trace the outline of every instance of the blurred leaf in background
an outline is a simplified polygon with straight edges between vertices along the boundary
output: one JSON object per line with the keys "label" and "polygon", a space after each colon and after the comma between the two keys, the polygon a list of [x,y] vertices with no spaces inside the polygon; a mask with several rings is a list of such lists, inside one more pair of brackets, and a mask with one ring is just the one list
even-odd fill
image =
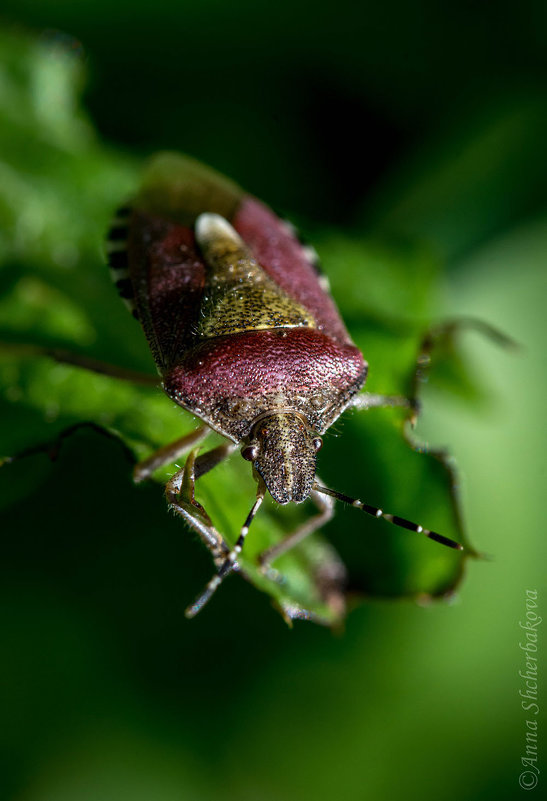
{"label": "blurred leaf in background", "polygon": [[[101,263],[101,241],[111,211],[136,185],[143,156],[165,147],[191,153],[223,171],[295,220],[317,247],[349,329],[370,363],[370,391],[404,389],[419,337],[432,318],[464,313],[494,322],[524,344],[524,354],[512,357],[466,334],[464,372],[431,373],[418,436],[435,444],[450,442],[467,477],[466,504],[474,538],[496,561],[473,565],[459,605],[428,608],[372,602],[351,613],[343,639],[308,624],[288,633],[260,594],[243,582],[227,581],[223,597],[190,625],[182,619],[189,588],[198,588],[210,575],[209,559],[176,520],[165,515],[159,487],[132,488],[129,459],[117,440],[83,429],[65,441],[54,464],[39,452],[2,470],[2,626],[5,648],[0,677],[4,718],[1,773],[8,798],[378,798],[489,797],[515,799],[526,735],[519,697],[519,628],[526,588],[542,587],[545,550],[538,500],[542,471],[544,373],[538,367],[544,339],[542,302],[546,262],[544,4],[481,6],[394,3],[330,7],[304,2],[270,11],[245,2],[236,9],[211,0],[204,3],[54,3],[19,0],[11,13],[40,32],[37,38],[6,25],[1,40],[0,339],[65,347],[137,370],[154,371],[143,337],[114,294]],[[60,365],[4,360],[5,391],[0,404],[1,452],[10,453],[84,418],[120,433],[136,454],[191,425],[159,392],[130,387]],[[433,463],[406,448],[389,411],[348,416],[325,442],[319,472],[326,483],[450,533],[445,480]],[[378,594],[413,594],[446,574],[429,542],[416,543],[341,509],[326,533],[345,559],[354,587]],[[253,492],[247,466],[237,461],[204,480],[203,497],[222,527],[237,523]],[[256,533],[294,521],[299,512],[270,507]],[[86,71],[91,80],[84,94],[93,125],[78,107]],[[465,387],[458,402],[438,391],[454,384]],[[475,410],[461,398],[482,397]]]}

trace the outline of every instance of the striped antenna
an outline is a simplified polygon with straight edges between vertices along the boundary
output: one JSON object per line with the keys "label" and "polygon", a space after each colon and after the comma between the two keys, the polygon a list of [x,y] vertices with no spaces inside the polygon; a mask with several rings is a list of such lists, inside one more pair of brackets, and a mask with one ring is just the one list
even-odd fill
{"label": "striped antenna", "polygon": [[237,558],[241,551],[250,526],[264,499],[266,489],[264,483],[260,482],[255,502],[249,513],[241,530],[238,538],[233,548],[227,555],[216,574],[209,582],[198,598],[185,610],[185,615],[188,619],[195,617],[208,602],[226,577],[237,568]]}
{"label": "striped antenna", "polygon": [[463,551],[465,546],[445,536],[425,528],[422,526],[405,519],[383,511],[382,509],[365,504],[361,500],[353,498],[337,491],[319,485],[315,482],[312,488],[316,491],[334,498],[361,510],[372,517],[381,518],[399,527],[425,536],[443,545],[456,550]]}

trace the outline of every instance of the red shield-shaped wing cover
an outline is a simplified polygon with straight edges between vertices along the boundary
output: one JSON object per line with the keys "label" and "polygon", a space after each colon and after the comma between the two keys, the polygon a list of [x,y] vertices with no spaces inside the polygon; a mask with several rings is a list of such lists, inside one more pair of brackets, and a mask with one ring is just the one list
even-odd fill
{"label": "red shield-shaped wing cover", "polygon": [[[321,433],[334,421],[365,381],[366,364],[349,336],[334,304],[307,252],[293,232],[270,209],[215,172],[186,157],[163,153],[152,162],[127,219],[127,250],[114,250],[110,259],[120,289],[144,328],[167,393],[222,433],[237,441],[247,434],[253,419],[264,411],[277,408],[292,408],[306,415],[311,426]],[[195,236],[195,223],[200,215],[213,213],[225,219],[239,235],[251,265],[248,282],[240,281],[237,297],[249,314],[237,332],[224,337],[221,320],[213,320],[204,337],[204,316],[211,315],[209,297],[219,276],[205,258]],[[285,313],[265,329],[259,320],[261,299],[273,296]],[[259,291],[252,285],[258,275],[269,290]],[[245,292],[253,303],[245,305]]]}

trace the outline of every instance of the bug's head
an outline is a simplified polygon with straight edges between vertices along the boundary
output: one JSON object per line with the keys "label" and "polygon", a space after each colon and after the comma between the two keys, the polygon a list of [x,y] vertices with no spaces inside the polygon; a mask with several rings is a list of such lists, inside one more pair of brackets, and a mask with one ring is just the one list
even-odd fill
{"label": "bug's head", "polygon": [[249,440],[242,450],[242,457],[252,462],[254,468],[262,478],[274,500],[281,504],[292,502],[299,503],[305,500],[310,494],[315,478],[317,452],[321,447],[323,441],[312,431],[303,415],[290,412],[280,412],[264,416],[255,424]]}

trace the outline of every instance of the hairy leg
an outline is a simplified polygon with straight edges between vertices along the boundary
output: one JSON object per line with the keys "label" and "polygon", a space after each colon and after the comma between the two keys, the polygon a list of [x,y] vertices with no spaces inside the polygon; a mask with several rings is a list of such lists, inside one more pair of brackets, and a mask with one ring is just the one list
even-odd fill
{"label": "hairy leg", "polygon": [[206,546],[210,551],[218,568],[232,549],[213,525],[209,515],[201,504],[195,499],[195,482],[197,478],[214,467],[230,454],[236,446],[232,443],[227,443],[209,452],[197,456],[198,449],[194,448],[188,455],[184,467],[176,472],[168,482],[165,489],[166,498],[170,509],[185,520],[199,535]]}
{"label": "hairy leg", "polygon": [[210,431],[209,426],[203,425],[192,431],[179,439],[160,448],[145,459],[135,465],[133,472],[133,479],[137,484],[149,478],[158,469],[164,465],[174,462],[187,452],[204,438]]}
{"label": "hairy leg", "polygon": [[334,513],[334,500],[327,496],[322,495],[314,490],[310,493],[310,498],[315,504],[319,510],[319,513],[315,515],[292,532],[287,535],[279,542],[269,548],[259,556],[259,562],[262,568],[266,569],[272,562],[284,553],[290,550],[303,540],[328,522],[332,517]]}

